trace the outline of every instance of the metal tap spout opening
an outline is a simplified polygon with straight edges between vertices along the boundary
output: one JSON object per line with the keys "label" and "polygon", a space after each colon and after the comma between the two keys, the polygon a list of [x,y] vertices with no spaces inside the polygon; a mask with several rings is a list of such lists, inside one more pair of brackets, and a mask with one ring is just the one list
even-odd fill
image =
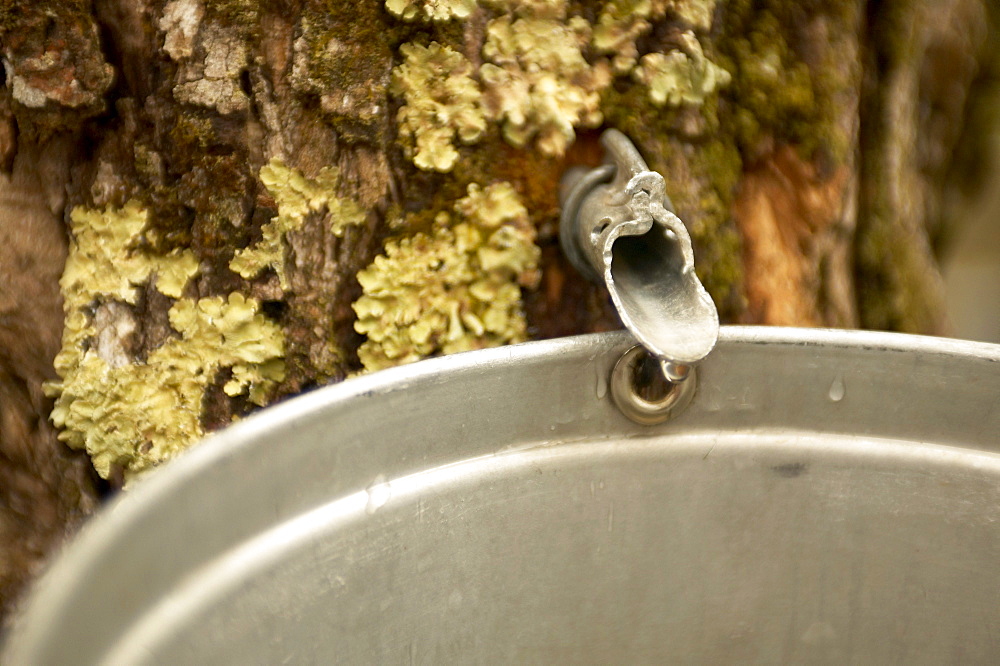
{"label": "metal tap spout opening", "polygon": [[607,152],[606,164],[587,173],[576,172],[568,177],[563,189],[563,209],[560,233],[564,251],[580,272],[592,280],[605,283],[624,325],[650,353],[675,370],[671,373],[678,379],[684,374],[678,368],[699,362],[714,348],[718,336],[719,324],[716,307],[696,275],[690,237],[682,221],[675,215],[661,175],[651,171],[629,139],[616,130],[607,130],[601,138]]}

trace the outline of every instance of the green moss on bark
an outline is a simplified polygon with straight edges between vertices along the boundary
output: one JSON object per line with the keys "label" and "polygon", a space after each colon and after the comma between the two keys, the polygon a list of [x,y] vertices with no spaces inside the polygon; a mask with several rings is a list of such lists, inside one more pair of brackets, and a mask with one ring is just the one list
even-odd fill
{"label": "green moss on bark", "polygon": [[855,46],[861,19],[860,2],[811,2],[808,8],[799,3],[776,0],[758,2],[735,0],[726,6],[721,32],[715,41],[723,66],[733,73],[733,84],[725,95],[732,112],[730,120],[736,141],[745,156],[754,160],[777,143],[794,145],[809,160],[818,154],[837,163],[844,163],[854,143],[850,128],[844,127],[839,119],[859,83],[860,66]]}
{"label": "green moss on bark", "polygon": [[303,9],[293,45],[292,84],[299,93],[318,101],[326,119],[344,139],[381,145],[385,140],[384,129],[390,68],[392,64],[392,49],[396,40],[379,1],[345,2],[338,0],[311,0]]}

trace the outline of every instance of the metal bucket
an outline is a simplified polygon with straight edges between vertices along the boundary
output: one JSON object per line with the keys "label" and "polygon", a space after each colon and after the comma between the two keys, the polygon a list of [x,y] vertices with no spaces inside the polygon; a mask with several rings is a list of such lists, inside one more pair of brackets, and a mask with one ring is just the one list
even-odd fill
{"label": "metal bucket", "polygon": [[724,327],[718,348],[699,366],[696,394],[684,411],[663,425],[640,426],[625,418],[609,398],[608,376],[631,340],[624,333],[579,337],[456,355],[362,377],[288,401],[217,435],[106,508],[42,579],[5,646],[3,664],[106,663],[729,663],[750,662],[869,663],[995,663],[1000,657],[1000,346],[886,334]]}

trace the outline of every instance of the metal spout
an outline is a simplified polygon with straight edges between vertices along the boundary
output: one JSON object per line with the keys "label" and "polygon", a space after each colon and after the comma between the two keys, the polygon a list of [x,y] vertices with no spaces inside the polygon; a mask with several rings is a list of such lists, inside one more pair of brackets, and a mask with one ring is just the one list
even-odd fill
{"label": "metal spout", "polygon": [[[715,347],[719,331],[718,313],[714,303],[696,276],[690,237],[682,221],[675,215],[661,175],[650,170],[630,140],[618,130],[608,129],[602,136],[602,143],[607,151],[605,164],[588,172],[570,171],[563,178],[560,233],[563,250],[578,270],[592,281],[605,283],[623,323],[642,346],[666,367],[675,368],[697,363]],[[685,373],[675,372],[673,381],[682,380]]]}

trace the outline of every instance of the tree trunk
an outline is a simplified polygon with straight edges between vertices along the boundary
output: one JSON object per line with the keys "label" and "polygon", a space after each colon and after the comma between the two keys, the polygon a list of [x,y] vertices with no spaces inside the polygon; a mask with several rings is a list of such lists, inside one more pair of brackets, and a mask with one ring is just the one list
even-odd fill
{"label": "tree trunk", "polygon": [[963,121],[989,62],[990,10],[986,0],[604,0],[189,0],[4,0],[0,14],[5,79],[0,102],[3,222],[0,373],[3,417],[0,433],[0,594],[8,604],[46,549],[95,504],[97,488],[86,467],[62,442],[90,454],[95,469],[114,486],[131,481],[211,431],[261,406],[356,373],[465,349],[616,328],[618,323],[603,288],[584,282],[558,249],[559,180],[569,166],[599,163],[599,130],[616,126],[633,140],[652,168],[663,174],[678,213],[692,231],[698,271],[726,322],[878,328],[933,333],[945,331],[934,244],[948,224],[944,206],[955,147],[963,144]]}

